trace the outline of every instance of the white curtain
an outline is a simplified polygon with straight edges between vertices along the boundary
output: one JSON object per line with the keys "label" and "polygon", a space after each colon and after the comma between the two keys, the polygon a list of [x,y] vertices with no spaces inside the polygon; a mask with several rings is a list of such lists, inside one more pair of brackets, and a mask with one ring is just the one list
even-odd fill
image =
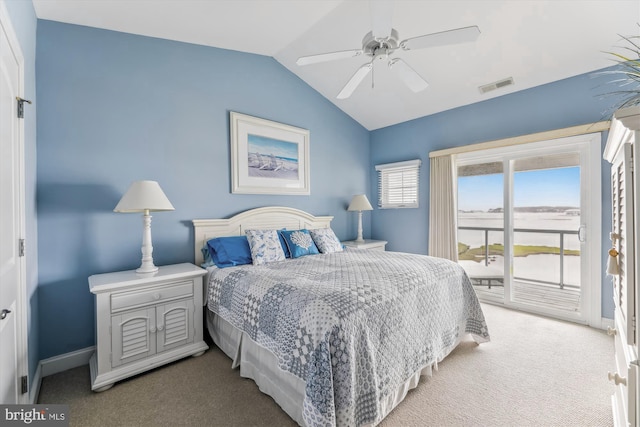
{"label": "white curtain", "polygon": [[457,238],[456,175],[454,154],[430,158],[429,229],[429,255],[448,259],[458,262]]}

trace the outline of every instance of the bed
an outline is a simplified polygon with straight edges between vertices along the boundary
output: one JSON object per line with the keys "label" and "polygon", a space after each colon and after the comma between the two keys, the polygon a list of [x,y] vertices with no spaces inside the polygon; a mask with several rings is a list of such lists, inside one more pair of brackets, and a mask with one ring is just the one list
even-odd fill
{"label": "bed", "polygon": [[[256,265],[242,265],[225,268],[208,267],[205,285],[206,322],[208,331],[215,344],[232,359],[232,368],[239,368],[241,376],[253,379],[263,393],[270,395],[291,418],[301,425],[313,426],[336,425],[360,426],[377,424],[403,400],[409,390],[416,387],[422,375],[431,375],[433,369],[468,335],[479,343],[489,341],[489,335],[484,316],[470,281],[462,268],[451,261],[421,255],[345,248],[345,250]],[[333,217],[312,215],[297,209],[282,207],[265,207],[243,212],[228,219],[194,220],[196,264],[204,262],[202,249],[210,239],[223,236],[243,236],[247,230],[318,230],[330,228]]]}

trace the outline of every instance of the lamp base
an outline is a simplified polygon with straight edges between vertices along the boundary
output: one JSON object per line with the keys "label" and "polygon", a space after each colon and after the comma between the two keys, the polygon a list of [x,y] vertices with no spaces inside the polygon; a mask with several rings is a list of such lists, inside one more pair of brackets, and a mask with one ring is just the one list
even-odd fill
{"label": "lamp base", "polygon": [[142,255],[141,265],[136,271],[137,274],[148,274],[158,272],[158,267],[154,265],[152,254],[153,250],[151,234],[151,216],[146,209],[143,218],[143,240],[141,249]]}
{"label": "lamp base", "polygon": [[148,267],[149,266],[142,267],[141,265],[141,267],[135,270],[137,274],[148,274],[157,272],[160,269],[156,266]]}
{"label": "lamp base", "polygon": [[363,235],[362,220],[362,211],[358,211],[358,224],[357,237],[355,240],[355,242],[360,244],[365,242],[364,241]]}

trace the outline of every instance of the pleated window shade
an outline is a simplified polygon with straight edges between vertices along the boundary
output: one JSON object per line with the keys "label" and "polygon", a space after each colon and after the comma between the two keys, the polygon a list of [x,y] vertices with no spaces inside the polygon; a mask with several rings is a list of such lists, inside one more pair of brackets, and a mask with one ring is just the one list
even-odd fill
{"label": "pleated window shade", "polygon": [[382,209],[405,208],[417,208],[419,205],[419,170],[421,163],[420,159],[407,161],[377,165],[375,167],[378,172],[378,207]]}

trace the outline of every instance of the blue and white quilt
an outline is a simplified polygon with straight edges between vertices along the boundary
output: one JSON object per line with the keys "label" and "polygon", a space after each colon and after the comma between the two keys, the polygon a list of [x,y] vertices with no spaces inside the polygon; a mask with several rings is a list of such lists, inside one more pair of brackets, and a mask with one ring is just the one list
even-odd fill
{"label": "blue and white quilt", "polygon": [[466,333],[471,334],[477,342],[489,341],[489,334],[482,311],[469,279],[459,264],[439,258],[401,253],[347,249],[343,252],[314,255],[256,266],[243,266],[215,270],[210,277],[208,293],[208,308],[239,329],[244,331],[257,343],[270,350],[277,356],[280,368],[302,379],[306,385],[303,413],[304,423],[309,426],[323,426],[377,424],[385,414],[381,404],[416,372],[444,358]]}

